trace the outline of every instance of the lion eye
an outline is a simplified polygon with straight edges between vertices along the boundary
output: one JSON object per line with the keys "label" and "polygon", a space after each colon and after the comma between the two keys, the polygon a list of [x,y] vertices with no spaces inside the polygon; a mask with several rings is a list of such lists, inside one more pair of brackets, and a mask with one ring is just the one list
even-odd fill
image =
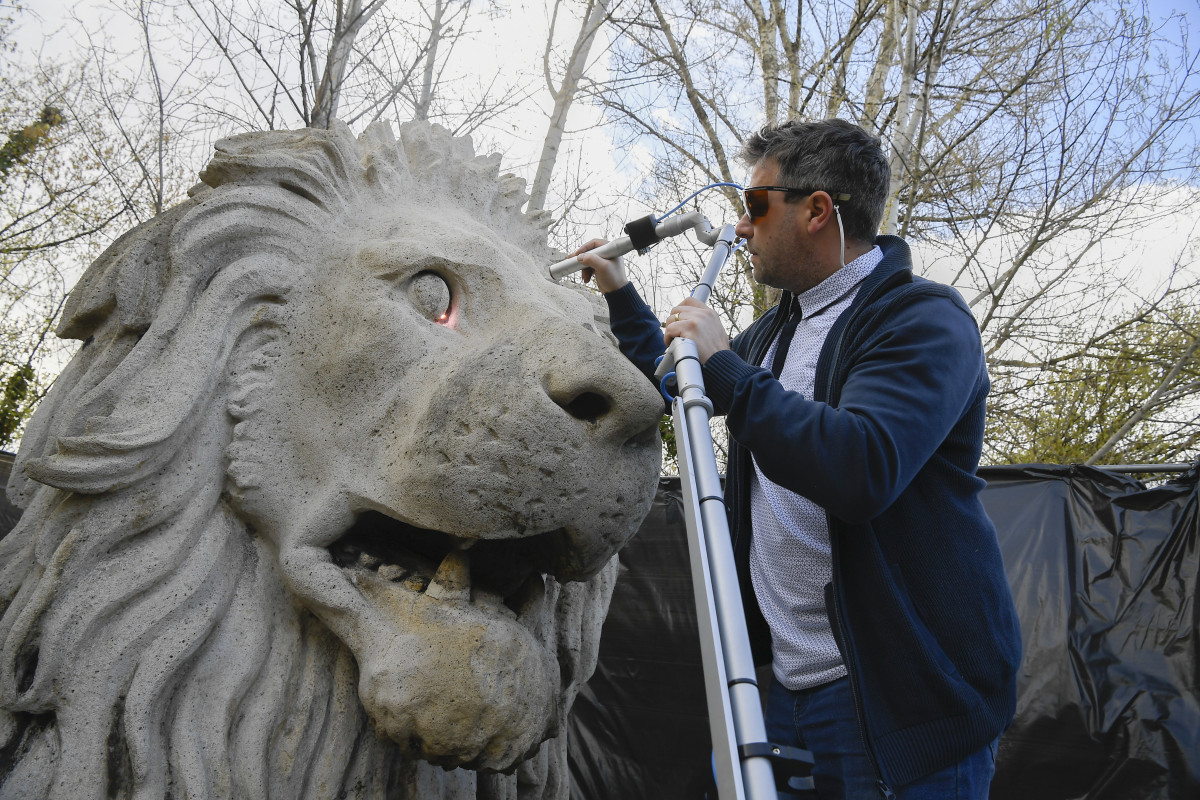
{"label": "lion eye", "polygon": [[429,320],[443,324],[449,322],[452,300],[450,287],[443,277],[433,272],[422,272],[412,278],[408,284],[407,291],[413,305],[420,314]]}

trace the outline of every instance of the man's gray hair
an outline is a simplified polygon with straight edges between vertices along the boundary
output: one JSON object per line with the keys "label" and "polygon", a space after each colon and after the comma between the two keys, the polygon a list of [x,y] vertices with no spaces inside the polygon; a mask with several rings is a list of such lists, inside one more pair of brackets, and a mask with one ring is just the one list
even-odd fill
{"label": "man's gray hair", "polygon": [[[750,136],[743,147],[739,158],[751,168],[765,158],[773,158],[779,165],[779,185],[825,191],[833,195],[841,211],[846,236],[868,244],[873,242],[882,220],[890,183],[891,171],[880,140],[855,124],[838,118],[815,122],[792,120],[776,125],[768,125]],[[850,194],[849,201],[837,202],[838,194]]]}

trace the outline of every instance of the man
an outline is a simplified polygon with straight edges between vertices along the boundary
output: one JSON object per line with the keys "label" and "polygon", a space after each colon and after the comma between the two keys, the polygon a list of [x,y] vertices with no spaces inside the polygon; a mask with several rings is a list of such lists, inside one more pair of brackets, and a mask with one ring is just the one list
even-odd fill
{"label": "man", "polygon": [[974,475],[982,449],[987,378],[978,328],[967,306],[953,289],[913,276],[908,246],[896,236],[877,236],[891,175],[878,139],[846,121],[770,125],[750,138],[741,155],[753,171],[745,196],[748,212],[738,223],[757,281],[782,289],[780,302],[730,343],[716,313],[689,298],[671,310],[664,332],[625,277],[621,264],[587,253],[602,242],[585,244],[579,258],[608,301],[614,330],[626,355],[648,374],[667,343],[681,335],[697,342],[708,395],[725,417],[731,438],[726,494],[755,660],[771,660],[773,677],[765,713],[770,741],[813,750],[816,793],[826,798],[987,798],[997,739],[1013,718],[1020,643],[1018,623],[992,526],[977,496],[984,483]]}

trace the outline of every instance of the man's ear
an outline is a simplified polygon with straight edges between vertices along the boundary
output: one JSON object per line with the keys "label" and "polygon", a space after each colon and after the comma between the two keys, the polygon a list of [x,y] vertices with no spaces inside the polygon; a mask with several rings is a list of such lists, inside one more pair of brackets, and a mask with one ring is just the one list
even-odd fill
{"label": "man's ear", "polygon": [[809,195],[807,199],[808,212],[805,216],[810,234],[815,234],[833,221],[835,216],[834,201],[829,193],[818,190]]}

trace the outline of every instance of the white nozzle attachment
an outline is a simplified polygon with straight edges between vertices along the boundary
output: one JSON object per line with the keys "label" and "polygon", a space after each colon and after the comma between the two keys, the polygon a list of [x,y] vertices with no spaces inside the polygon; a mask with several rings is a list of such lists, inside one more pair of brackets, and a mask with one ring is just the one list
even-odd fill
{"label": "white nozzle attachment", "polygon": [[[623,237],[611,241],[589,252],[607,259],[617,258],[634,249],[629,237]],[[556,280],[583,269],[584,265],[579,262],[578,257],[572,257],[549,266],[549,272],[551,279]]]}
{"label": "white nozzle attachment", "polygon": [[[719,230],[714,228],[706,217],[699,212],[691,212],[687,214],[669,218],[655,225],[654,234],[660,240],[694,229],[698,240],[712,247],[717,241]],[[630,237],[626,236],[607,243],[591,251],[602,258],[616,258],[635,249]],[[556,263],[549,267],[549,275],[554,281],[585,268],[576,256]]]}

